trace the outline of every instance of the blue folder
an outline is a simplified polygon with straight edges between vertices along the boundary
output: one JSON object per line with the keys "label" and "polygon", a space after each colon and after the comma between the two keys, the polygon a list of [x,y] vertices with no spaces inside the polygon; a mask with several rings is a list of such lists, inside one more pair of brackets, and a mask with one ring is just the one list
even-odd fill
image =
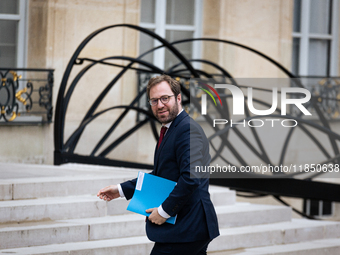
{"label": "blue folder", "polygon": [[[134,194],[127,208],[127,210],[147,216],[151,214],[144,212],[148,209],[158,207],[162,204],[172,191],[176,185],[176,182],[160,177],[142,172],[139,171],[136,185]],[[167,219],[166,222],[173,224],[175,224],[176,219],[177,215]]]}

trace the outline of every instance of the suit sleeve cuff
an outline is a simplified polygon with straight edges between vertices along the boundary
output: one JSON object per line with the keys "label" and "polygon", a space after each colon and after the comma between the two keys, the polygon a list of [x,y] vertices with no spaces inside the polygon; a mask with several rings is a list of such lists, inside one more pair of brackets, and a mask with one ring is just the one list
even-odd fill
{"label": "suit sleeve cuff", "polygon": [[158,212],[161,217],[162,215],[162,217],[167,219],[171,217],[172,216],[168,215],[163,209],[161,204],[158,208]]}
{"label": "suit sleeve cuff", "polygon": [[125,198],[125,197],[124,193],[120,184],[117,184],[118,190],[121,198]]}

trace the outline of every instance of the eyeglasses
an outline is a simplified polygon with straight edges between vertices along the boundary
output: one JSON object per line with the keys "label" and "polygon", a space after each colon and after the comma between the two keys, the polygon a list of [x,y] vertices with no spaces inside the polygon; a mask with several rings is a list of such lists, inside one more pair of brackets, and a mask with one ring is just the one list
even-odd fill
{"label": "eyeglasses", "polygon": [[159,100],[164,104],[168,103],[170,99],[170,97],[175,96],[173,95],[169,95],[171,96],[165,95],[159,98],[154,99],[150,99],[149,102],[151,106],[156,106],[158,104],[158,100]]}

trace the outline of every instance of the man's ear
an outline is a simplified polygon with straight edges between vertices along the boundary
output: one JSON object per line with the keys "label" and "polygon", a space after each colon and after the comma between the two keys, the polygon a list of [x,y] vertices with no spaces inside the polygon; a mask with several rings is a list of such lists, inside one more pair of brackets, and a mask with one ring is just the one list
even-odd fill
{"label": "man's ear", "polygon": [[177,97],[177,103],[180,104],[181,104],[181,94],[178,94]]}

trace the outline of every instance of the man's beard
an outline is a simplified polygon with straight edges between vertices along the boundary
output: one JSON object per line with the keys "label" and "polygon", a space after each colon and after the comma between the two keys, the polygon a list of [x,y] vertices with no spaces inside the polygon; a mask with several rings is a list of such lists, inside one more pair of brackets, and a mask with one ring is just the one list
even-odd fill
{"label": "man's beard", "polygon": [[161,117],[158,116],[158,109],[157,112],[157,116],[154,111],[154,115],[162,124],[166,124],[173,121],[177,116],[179,112],[178,104],[176,102],[172,108],[168,109],[169,111],[169,115],[166,117],[161,118]]}

